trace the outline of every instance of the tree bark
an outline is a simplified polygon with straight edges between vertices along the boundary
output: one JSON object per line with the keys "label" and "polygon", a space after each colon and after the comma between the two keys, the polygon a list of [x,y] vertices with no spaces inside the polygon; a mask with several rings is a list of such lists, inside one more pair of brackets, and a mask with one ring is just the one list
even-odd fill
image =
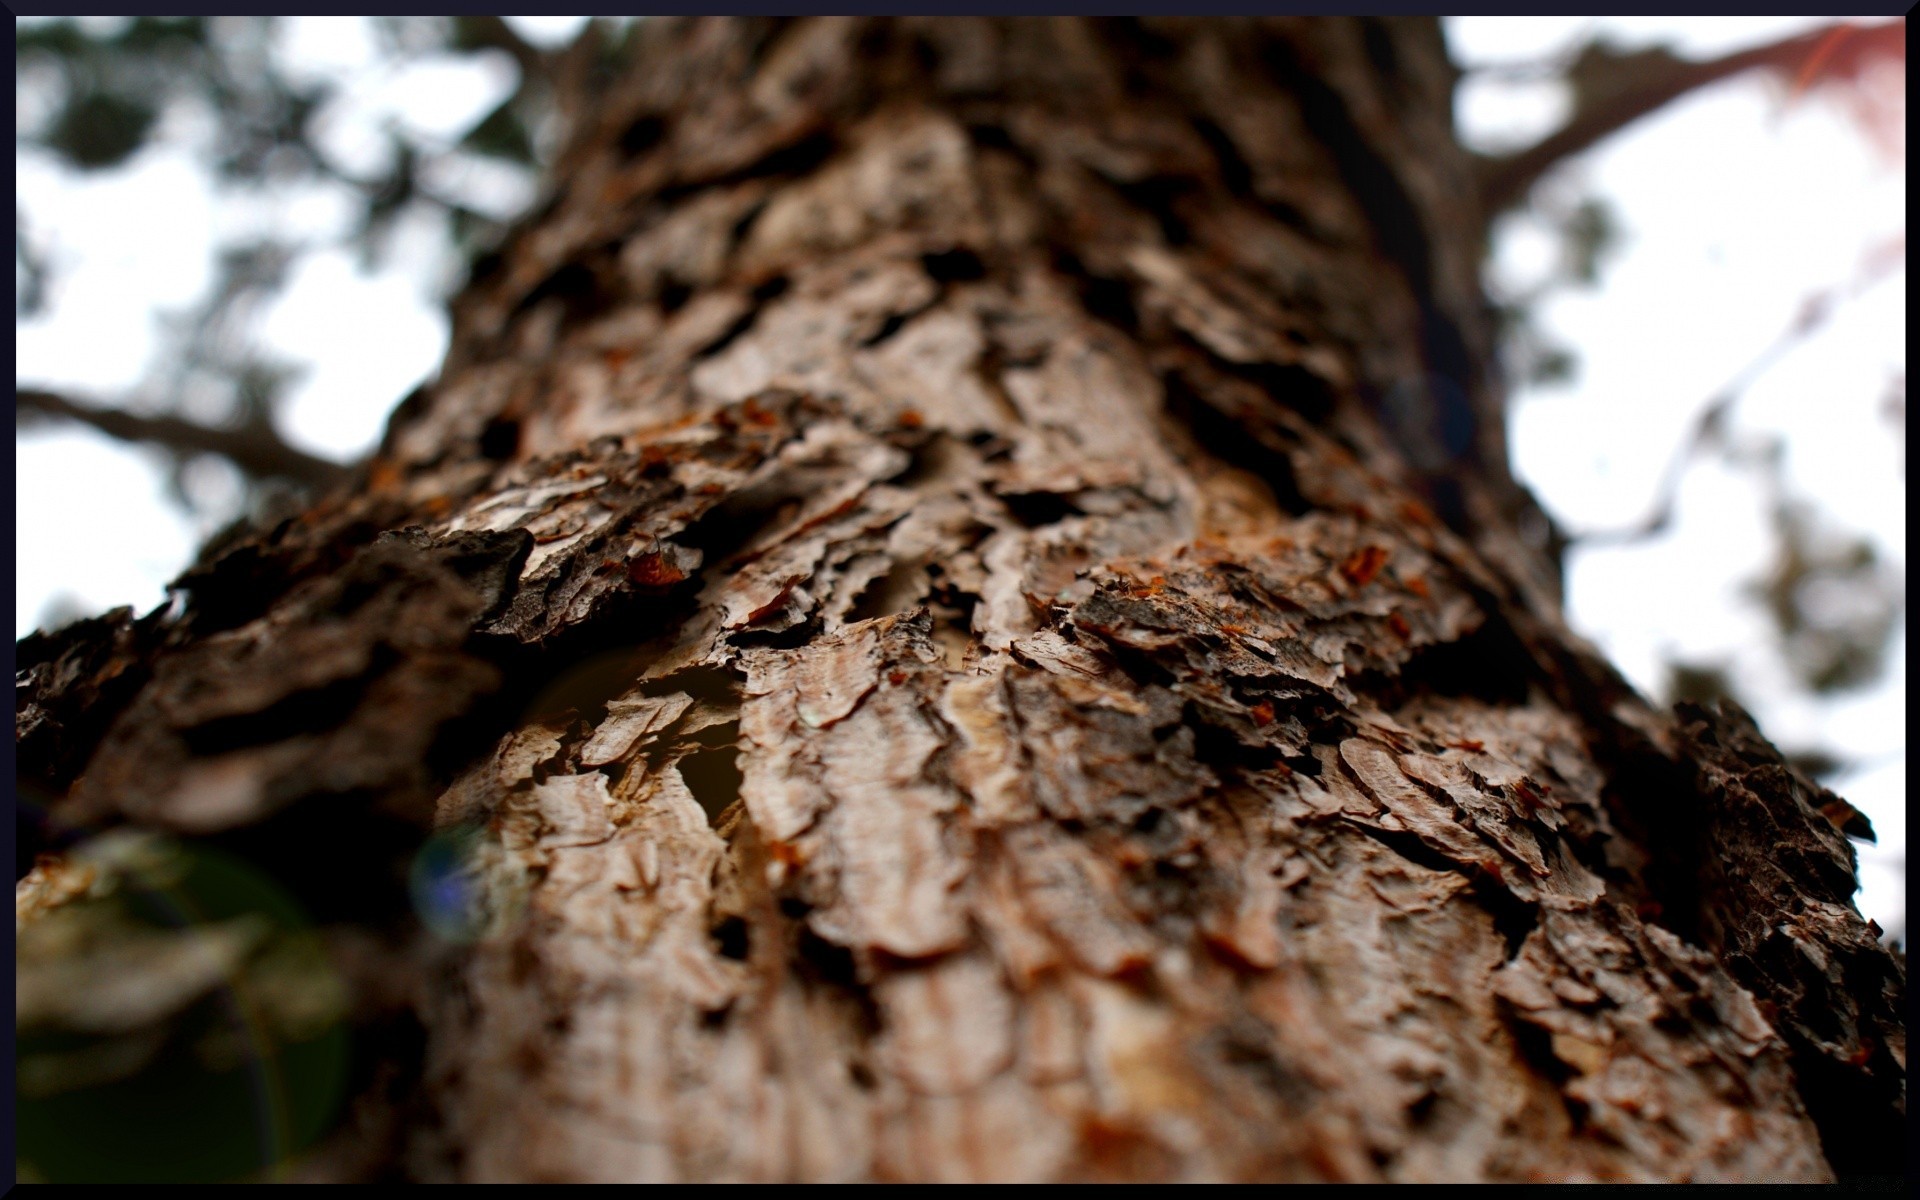
{"label": "tree bark", "polygon": [[[1812,1180],[1898,1170],[1904,1159],[1904,961],[1851,906],[1858,814],[1789,767],[1738,711],[1654,711],[1562,623],[1552,528],[1507,473],[1472,164],[1450,133],[1452,71],[1433,20],[652,20],[561,156],[551,202],[474,273],[439,380],[403,404],[370,466],[304,515],[208,549],[167,611],[113,616],[19,644],[20,777],[50,797],[50,836],[129,825],[241,853],[287,885],[324,928],[367,1058],[348,1123],[299,1160],[301,1177],[514,1180]],[[44,859],[20,886],[21,977],[96,960],[36,932],[102,893],[85,841]],[[80,1028],[54,988],[33,1019]]]}

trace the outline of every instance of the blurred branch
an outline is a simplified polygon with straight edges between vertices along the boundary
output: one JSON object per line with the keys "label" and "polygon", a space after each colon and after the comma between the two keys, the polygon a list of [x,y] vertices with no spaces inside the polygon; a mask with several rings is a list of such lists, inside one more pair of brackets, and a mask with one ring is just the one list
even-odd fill
{"label": "blurred branch", "polygon": [[1483,210],[1488,218],[1520,202],[1540,177],[1567,157],[1584,150],[1623,127],[1704,86],[1756,68],[1768,68],[1793,78],[1797,92],[1816,79],[1850,75],[1870,60],[1905,56],[1905,19],[1876,25],[1836,24],[1781,41],[1704,62],[1688,61],[1661,47],[1625,52],[1598,43],[1587,48],[1566,72],[1575,94],[1575,111],[1565,126],[1524,151],[1481,161],[1480,188]]}
{"label": "blurred branch", "polygon": [[82,424],[117,440],[154,444],[179,453],[212,453],[226,458],[255,479],[281,478],[318,489],[342,477],[348,469],[339,464],[307,454],[285,443],[263,419],[231,429],[217,428],[170,415],[139,415],[122,410],[78,403],[56,393],[35,389],[16,389],[16,423],[41,419],[64,420]]}
{"label": "blurred branch", "polygon": [[552,68],[552,58],[519,36],[499,15],[470,15],[455,18],[455,41],[461,47],[471,49],[491,48],[503,50],[514,58],[522,71],[522,81],[548,78]]}
{"label": "blurred branch", "polygon": [[1584,546],[1632,544],[1664,532],[1672,523],[1681,480],[1692,457],[1724,437],[1733,406],[1757,378],[1793,348],[1805,341],[1827,324],[1843,302],[1856,298],[1906,263],[1906,242],[1903,234],[1877,247],[1869,254],[1855,278],[1846,286],[1818,291],[1807,297],[1790,325],[1726,385],[1703,410],[1667,467],[1649,514],[1633,524],[1613,530],[1596,530],[1570,535],[1567,544]]}

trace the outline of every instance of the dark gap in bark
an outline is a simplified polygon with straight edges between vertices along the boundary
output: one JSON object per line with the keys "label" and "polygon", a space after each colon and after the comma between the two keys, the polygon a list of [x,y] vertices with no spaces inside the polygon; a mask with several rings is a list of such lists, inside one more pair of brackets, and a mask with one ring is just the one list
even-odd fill
{"label": "dark gap in bark", "polygon": [[833,987],[864,995],[865,990],[860,981],[857,959],[851,950],[822,938],[809,927],[802,925],[798,933],[796,954],[801,973]]}
{"label": "dark gap in bark", "polygon": [[921,256],[922,267],[932,279],[941,284],[975,281],[984,278],[986,273],[985,264],[978,254],[966,248],[957,248],[944,251],[926,253]]}
{"label": "dark gap in bark", "polygon": [[1197,116],[1191,119],[1192,126],[1214,155],[1221,179],[1229,193],[1240,198],[1257,200],[1253,186],[1253,174],[1251,168],[1225,131],[1215,122],[1205,116]]}
{"label": "dark gap in bark", "polygon": [[1520,953],[1526,940],[1540,924],[1540,911],[1537,904],[1520,899],[1497,880],[1478,877],[1467,893],[1490,912],[1496,930],[1505,940],[1505,961],[1512,962]]}
{"label": "dark gap in bark", "polygon": [[1439,1091],[1430,1087],[1411,1103],[1407,1109],[1407,1118],[1410,1125],[1415,1129],[1425,1128],[1432,1123],[1441,1095]]}
{"label": "dark gap in bark", "polygon": [[717,953],[723,957],[736,961],[745,961],[749,955],[751,943],[749,926],[745,919],[737,915],[729,915],[714,924],[708,931]]}
{"label": "dark gap in bark", "polygon": [[674,537],[678,544],[700,551],[703,555],[700,575],[706,575],[782,518],[793,499],[774,478],[734,493]]}
{"label": "dark gap in bark", "polygon": [[973,143],[980,148],[1003,151],[1013,156],[1030,171],[1037,166],[1037,162],[1031,153],[1015,141],[1003,124],[983,122],[968,125],[966,131]]}
{"label": "dark gap in bark", "polygon": [[1236,363],[1215,357],[1214,362],[1223,370],[1256,386],[1277,402],[1298,413],[1310,423],[1322,424],[1331,416],[1338,402],[1338,396],[1331,386],[1316,373],[1302,365],[1270,363]]}
{"label": "dark gap in bark", "polygon": [[778,902],[777,906],[782,915],[794,920],[799,920],[805,917],[814,907],[799,896],[782,896]]}
{"label": "dark gap in bark", "polygon": [[923,33],[917,33],[909,40],[909,51],[912,61],[922,76],[931,77],[937,74],[941,59],[938,47]]}
{"label": "dark gap in bark", "polygon": [[1275,77],[1299,99],[1305,124],[1331,155],[1344,181],[1368,216],[1382,249],[1403,271],[1417,299],[1424,303],[1432,292],[1430,244],[1418,209],[1389,162],[1370,144],[1335,88],[1301,65],[1293,49],[1278,41],[1267,41],[1263,56]]}
{"label": "dark gap in bark", "polygon": [[894,563],[885,574],[867,583],[844,618],[845,624],[853,624],[868,620],[895,615],[917,605],[926,588],[914,586],[914,581],[931,569],[917,560],[902,560]]}
{"label": "dark gap in bark", "polygon": [[734,1007],[732,1001],[728,1001],[717,1009],[702,1012],[699,1019],[702,1027],[707,1030],[717,1032],[723,1030],[728,1023]]}
{"label": "dark gap in bark", "polygon": [[877,1080],[871,1069],[866,1064],[856,1061],[848,1063],[849,1077],[856,1087],[863,1091],[870,1091],[877,1086]]}
{"label": "dark gap in bark", "polygon": [[[1428,369],[1449,388],[1433,388],[1443,408],[1438,426],[1449,450],[1460,461],[1478,466],[1478,419],[1469,402],[1475,373],[1472,356],[1456,324],[1439,311],[1434,299],[1432,246],[1418,209],[1390,162],[1367,141],[1340,96],[1328,83],[1302,68],[1291,49],[1270,42],[1266,55],[1270,68],[1300,97],[1304,121],[1333,157],[1341,175],[1367,215],[1383,252],[1401,268],[1420,308],[1422,349]],[[1465,530],[1465,509],[1450,514],[1464,523],[1453,527]]]}
{"label": "dark gap in bark", "polygon": [[518,451],[522,432],[520,422],[509,417],[495,417],[483,429],[479,438],[479,449],[482,456],[493,461],[502,462],[512,459]]}
{"label": "dark gap in bark", "polygon": [[1398,55],[1392,43],[1391,33],[1382,21],[1376,18],[1360,18],[1363,46],[1368,59],[1382,80],[1397,87],[1401,70]]}
{"label": "dark gap in bark", "polygon": [[311,794],[255,822],[204,836],[204,842],[257,868],[292,896],[314,925],[349,924],[378,929],[408,918],[413,909],[408,884],[408,867],[424,836],[419,826],[377,806],[370,794],[358,792]]}
{"label": "dark gap in bark", "polygon": [[1185,727],[1191,730],[1194,739],[1193,752],[1198,760],[1225,775],[1234,775],[1261,770],[1270,767],[1278,757],[1270,747],[1249,745],[1233,727],[1189,701],[1184,707]]}
{"label": "dark gap in bark", "polygon": [[894,313],[889,315],[875,332],[860,341],[859,345],[863,348],[871,348],[884,342],[896,334],[908,321],[913,314]]}
{"label": "dark gap in bark", "polygon": [[514,306],[509,319],[520,317],[548,299],[557,299],[562,303],[568,323],[573,323],[585,316],[605,308],[611,300],[596,274],[590,267],[577,262],[564,265],[556,269],[532,289]]}
{"label": "dark gap in bark", "polygon": [[1370,670],[1353,679],[1355,690],[1377,695],[1392,708],[1418,695],[1469,697],[1498,706],[1519,706],[1528,703],[1537,666],[1511,626],[1497,615],[1489,615],[1478,628],[1456,640],[1420,648],[1394,673]]}
{"label": "dark gap in bark", "polygon": [[1517,957],[1527,938],[1538,926],[1540,918],[1539,905],[1516,897],[1505,885],[1478,868],[1456,862],[1411,832],[1379,829],[1373,826],[1355,823],[1355,828],[1407,860],[1429,869],[1462,875],[1469,880],[1467,895],[1489,913],[1496,931],[1501,934],[1505,944],[1505,960],[1511,962]]}
{"label": "dark gap in bark", "polygon": [[1083,510],[1068,497],[1057,493],[1040,491],[999,493],[998,497],[1008,512],[1027,529],[1034,529],[1054,524],[1073,516],[1084,515]]}
{"label": "dark gap in bark", "polygon": [[1874,1056],[1881,1060],[1869,1078],[1856,1067],[1838,1062],[1789,1028],[1787,1033],[1798,1091],[1817,1130],[1826,1159],[1843,1183],[1864,1177],[1895,1177],[1907,1169],[1906,1141],[1909,1134],[1901,1111],[1905,1106],[1900,1083],[1906,1074],[1883,1047],[1874,1047]]}
{"label": "dark gap in bark", "polygon": [[1190,431],[1203,450],[1228,465],[1250,473],[1265,483],[1279,508],[1295,518],[1309,514],[1314,508],[1301,492],[1290,453],[1281,435],[1245,417],[1237,418],[1220,410],[1194,389],[1179,372],[1169,372],[1162,377],[1167,413]]}
{"label": "dark gap in bark", "polygon": [[1284,1061],[1277,1051],[1271,1029],[1257,1018],[1243,1015],[1232,1019],[1230,1023],[1215,1032],[1210,1039],[1220,1061],[1251,1079],[1257,1087],[1280,1101],[1290,1110],[1303,1111],[1310,1107],[1319,1090],[1312,1083]]}
{"label": "dark gap in bark", "polygon": [[1567,1094],[1565,1086],[1574,1076],[1574,1069],[1553,1052],[1550,1032],[1526,1019],[1524,1015],[1514,1011],[1506,1001],[1500,999],[1498,1006],[1523,1063],[1552,1086],[1564,1105],[1574,1130],[1578,1132],[1586,1129],[1589,1110],[1588,1104]]}
{"label": "dark gap in bark", "polygon": [[693,289],[680,281],[669,277],[660,287],[657,297],[657,302],[663,314],[670,315],[682,308],[691,296]]}
{"label": "dark gap in bark", "polygon": [[767,201],[763,199],[752,204],[744,214],[734,223],[729,232],[729,253],[742,245],[746,239],[754,224],[767,208]]}
{"label": "dark gap in bark", "polygon": [[621,133],[618,142],[619,150],[629,158],[637,158],[658,145],[666,134],[666,123],[657,114],[646,114],[632,121]]}
{"label": "dark gap in bark", "polygon": [[614,645],[603,648],[582,645],[578,651],[555,653],[544,657],[544,663],[530,664],[538,680],[535,691],[520,693],[526,707],[523,716],[528,720],[571,713],[593,725],[604,718],[608,702],[628,690],[644,668],[647,657],[636,645]]}
{"label": "dark gap in bark", "polygon": [[776,275],[754,286],[750,294],[754,304],[715,338],[691,355],[695,361],[717,356],[735,341],[753,328],[767,303],[785,293],[789,286],[789,278],[784,275]]}
{"label": "dark gap in bark", "polygon": [[822,626],[816,615],[789,628],[780,630],[764,629],[748,629],[730,636],[730,643],[737,647],[762,647],[772,649],[802,649],[822,634]]}
{"label": "dark gap in bark", "polygon": [[1190,179],[1172,176],[1154,176],[1136,182],[1115,184],[1116,190],[1131,203],[1149,213],[1156,221],[1167,244],[1174,247],[1190,244],[1192,240],[1190,228],[1177,212],[1179,202],[1195,190],[1195,183]]}
{"label": "dark gap in bark", "polygon": [[340,727],[353,715],[370,685],[394,662],[396,655],[384,646],[375,650],[374,663],[362,674],[289,695],[258,711],[218,718],[180,732],[181,741],[195,756],[210,757],[244,748],[277,742],[302,734],[324,732]]}
{"label": "dark gap in bark", "polygon": [[1128,286],[1123,280],[1093,275],[1077,256],[1067,250],[1056,250],[1053,257],[1054,269],[1072,281],[1085,311],[1091,316],[1117,327],[1131,336],[1139,331],[1139,315]]}
{"label": "dark gap in bark", "polygon": [[494,251],[478,256],[471,264],[467,280],[466,290],[471,290],[488,282],[503,272],[506,262],[505,255],[498,251]]}
{"label": "dark gap in bark", "polygon": [[713,188],[727,187],[754,179],[781,176],[796,177],[810,173],[826,162],[839,146],[832,133],[820,131],[772,151],[755,162],[713,178],[676,184],[662,189],[654,199],[664,207],[671,206],[693,194]]}
{"label": "dark gap in bark", "polygon": [[[679,775],[707,816],[710,826],[717,826],[721,817],[739,797],[743,776],[738,764],[738,745],[728,744],[700,750],[681,759],[678,764]],[[721,728],[731,728],[737,737],[737,724]]]}
{"label": "dark gap in bark", "polygon": [[1607,780],[1600,799],[1619,838],[1646,856],[1637,870],[1610,863],[1605,876],[1618,881],[1624,872],[1647,898],[1640,905],[1642,919],[1662,926],[1694,946],[1709,946],[1702,922],[1703,897],[1699,870],[1701,863],[1716,853],[1707,838],[1701,800],[1694,792],[1690,767],[1670,762],[1649,746],[1644,752],[1601,762]]}

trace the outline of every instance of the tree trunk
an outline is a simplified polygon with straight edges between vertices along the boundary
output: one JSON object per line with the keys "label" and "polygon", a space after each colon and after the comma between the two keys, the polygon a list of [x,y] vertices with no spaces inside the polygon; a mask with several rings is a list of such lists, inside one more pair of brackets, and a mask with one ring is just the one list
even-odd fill
{"label": "tree trunk", "polygon": [[[1471,164],[1450,133],[1452,71],[1433,20],[656,20],[578,123],[549,204],[474,273],[440,379],[405,403],[361,478],[296,518],[209,549],[168,611],[103,619],[20,644],[20,775],[54,796],[50,834],[130,824],[245,857],[300,899],[348,983],[361,1057],[348,1123],[301,1160],[300,1176],[550,1180],[1389,1179],[1822,1180],[1904,1162],[1904,966],[1852,907],[1854,811],[1792,770],[1738,711],[1652,710],[1562,624],[1552,530],[1507,473]],[[104,892],[99,837],[47,858],[20,887],[23,1028],[88,1029],[59,979],[127,978],[45,931]]]}

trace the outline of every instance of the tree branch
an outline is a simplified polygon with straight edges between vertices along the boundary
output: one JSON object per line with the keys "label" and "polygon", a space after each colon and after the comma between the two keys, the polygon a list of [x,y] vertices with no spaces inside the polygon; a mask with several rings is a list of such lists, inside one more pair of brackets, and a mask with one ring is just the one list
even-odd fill
{"label": "tree branch", "polygon": [[1538,179],[1561,161],[1696,89],[1755,68],[1768,68],[1803,80],[1817,72],[1826,76],[1851,73],[1873,58],[1904,56],[1904,20],[1874,25],[1836,24],[1781,41],[1704,62],[1685,61],[1663,48],[1624,52],[1601,45],[1590,46],[1567,72],[1576,94],[1576,111],[1564,127],[1524,151],[1482,161],[1480,189],[1484,214],[1490,217],[1520,202]]}
{"label": "tree branch", "polygon": [[167,415],[143,415],[73,401],[56,393],[37,389],[16,389],[16,423],[37,417],[66,420],[82,424],[121,441],[150,443],[181,453],[213,453],[226,458],[255,479],[280,478],[316,488],[324,487],[345,475],[347,467],[305,453],[285,443],[267,424],[258,422],[236,429],[222,429]]}
{"label": "tree branch", "polygon": [[1647,516],[1625,527],[1578,532],[1568,536],[1568,545],[1585,548],[1639,543],[1667,531],[1672,526],[1681,483],[1693,458],[1725,435],[1733,407],[1759,377],[1788,352],[1825,327],[1842,303],[1856,298],[1906,263],[1904,234],[1879,247],[1869,255],[1853,281],[1841,288],[1823,290],[1808,297],[1788,327],[1718,393],[1697,417],[1670,460]]}

